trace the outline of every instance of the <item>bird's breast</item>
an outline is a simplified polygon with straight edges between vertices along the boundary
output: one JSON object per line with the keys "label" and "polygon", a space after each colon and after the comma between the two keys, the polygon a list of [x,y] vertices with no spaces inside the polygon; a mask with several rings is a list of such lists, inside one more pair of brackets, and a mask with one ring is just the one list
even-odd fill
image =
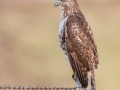
{"label": "bird's breast", "polygon": [[66,26],[67,21],[68,17],[64,18],[66,19],[62,19],[60,23],[58,35],[60,46],[62,49],[64,53],[69,64],[70,64],[67,54],[66,39],[65,41],[67,27]]}
{"label": "bird's breast", "polygon": [[65,37],[65,32],[66,28],[67,16],[66,18],[61,20],[58,33],[59,40],[60,40],[64,39],[62,38]]}

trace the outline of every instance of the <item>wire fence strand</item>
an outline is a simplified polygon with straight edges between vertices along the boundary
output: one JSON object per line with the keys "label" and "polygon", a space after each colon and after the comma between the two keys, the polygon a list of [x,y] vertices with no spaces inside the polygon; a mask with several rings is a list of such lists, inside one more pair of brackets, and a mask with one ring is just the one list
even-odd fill
{"label": "wire fence strand", "polygon": [[53,88],[49,87],[40,87],[39,85],[36,87],[28,86],[30,87],[17,86],[12,86],[14,87],[8,86],[4,85],[6,86],[0,86],[0,90],[76,90],[78,88],[82,88],[80,87],[71,87],[73,88],[69,87],[68,88],[62,87],[51,87]]}

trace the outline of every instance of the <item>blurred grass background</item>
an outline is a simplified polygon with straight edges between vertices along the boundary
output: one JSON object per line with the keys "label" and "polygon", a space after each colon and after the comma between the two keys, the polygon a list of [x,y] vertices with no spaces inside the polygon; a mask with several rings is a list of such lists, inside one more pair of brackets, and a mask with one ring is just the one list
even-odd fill
{"label": "blurred grass background", "polygon": [[[71,79],[72,71],[64,56],[62,51],[59,47],[58,38],[58,29],[59,27],[61,10],[53,7],[54,0],[0,0],[0,85],[4,85],[4,84],[16,86],[18,85],[27,86],[31,85],[32,86],[37,86],[38,84],[41,86],[48,86],[52,87],[56,86],[61,87],[70,87],[75,86],[75,82]],[[90,24],[92,28],[97,45],[99,54],[99,58],[100,62],[99,67],[96,71],[97,90],[120,90],[120,33],[120,1],[118,0],[78,0],[81,10],[84,14],[87,20]]]}

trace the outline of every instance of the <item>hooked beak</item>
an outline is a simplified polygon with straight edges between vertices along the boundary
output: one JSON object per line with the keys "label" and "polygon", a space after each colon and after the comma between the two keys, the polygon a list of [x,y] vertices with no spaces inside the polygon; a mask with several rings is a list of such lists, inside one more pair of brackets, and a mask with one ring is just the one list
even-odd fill
{"label": "hooked beak", "polygon": [[56,2],[54,4],[54,8],[60,5]]}

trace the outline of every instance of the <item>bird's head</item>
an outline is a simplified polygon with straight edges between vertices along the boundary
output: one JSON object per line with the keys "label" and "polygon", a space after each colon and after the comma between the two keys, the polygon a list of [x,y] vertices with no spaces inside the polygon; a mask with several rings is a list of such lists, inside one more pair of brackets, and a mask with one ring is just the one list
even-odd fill
{"label": "bird's head", "polygon": [[76,0],[56,0],[55,4],[54,2],[54,7],[58,7],[63,10],[69,8],[69,9],[73,7],[71,6],[77,5],[77,4]]}

